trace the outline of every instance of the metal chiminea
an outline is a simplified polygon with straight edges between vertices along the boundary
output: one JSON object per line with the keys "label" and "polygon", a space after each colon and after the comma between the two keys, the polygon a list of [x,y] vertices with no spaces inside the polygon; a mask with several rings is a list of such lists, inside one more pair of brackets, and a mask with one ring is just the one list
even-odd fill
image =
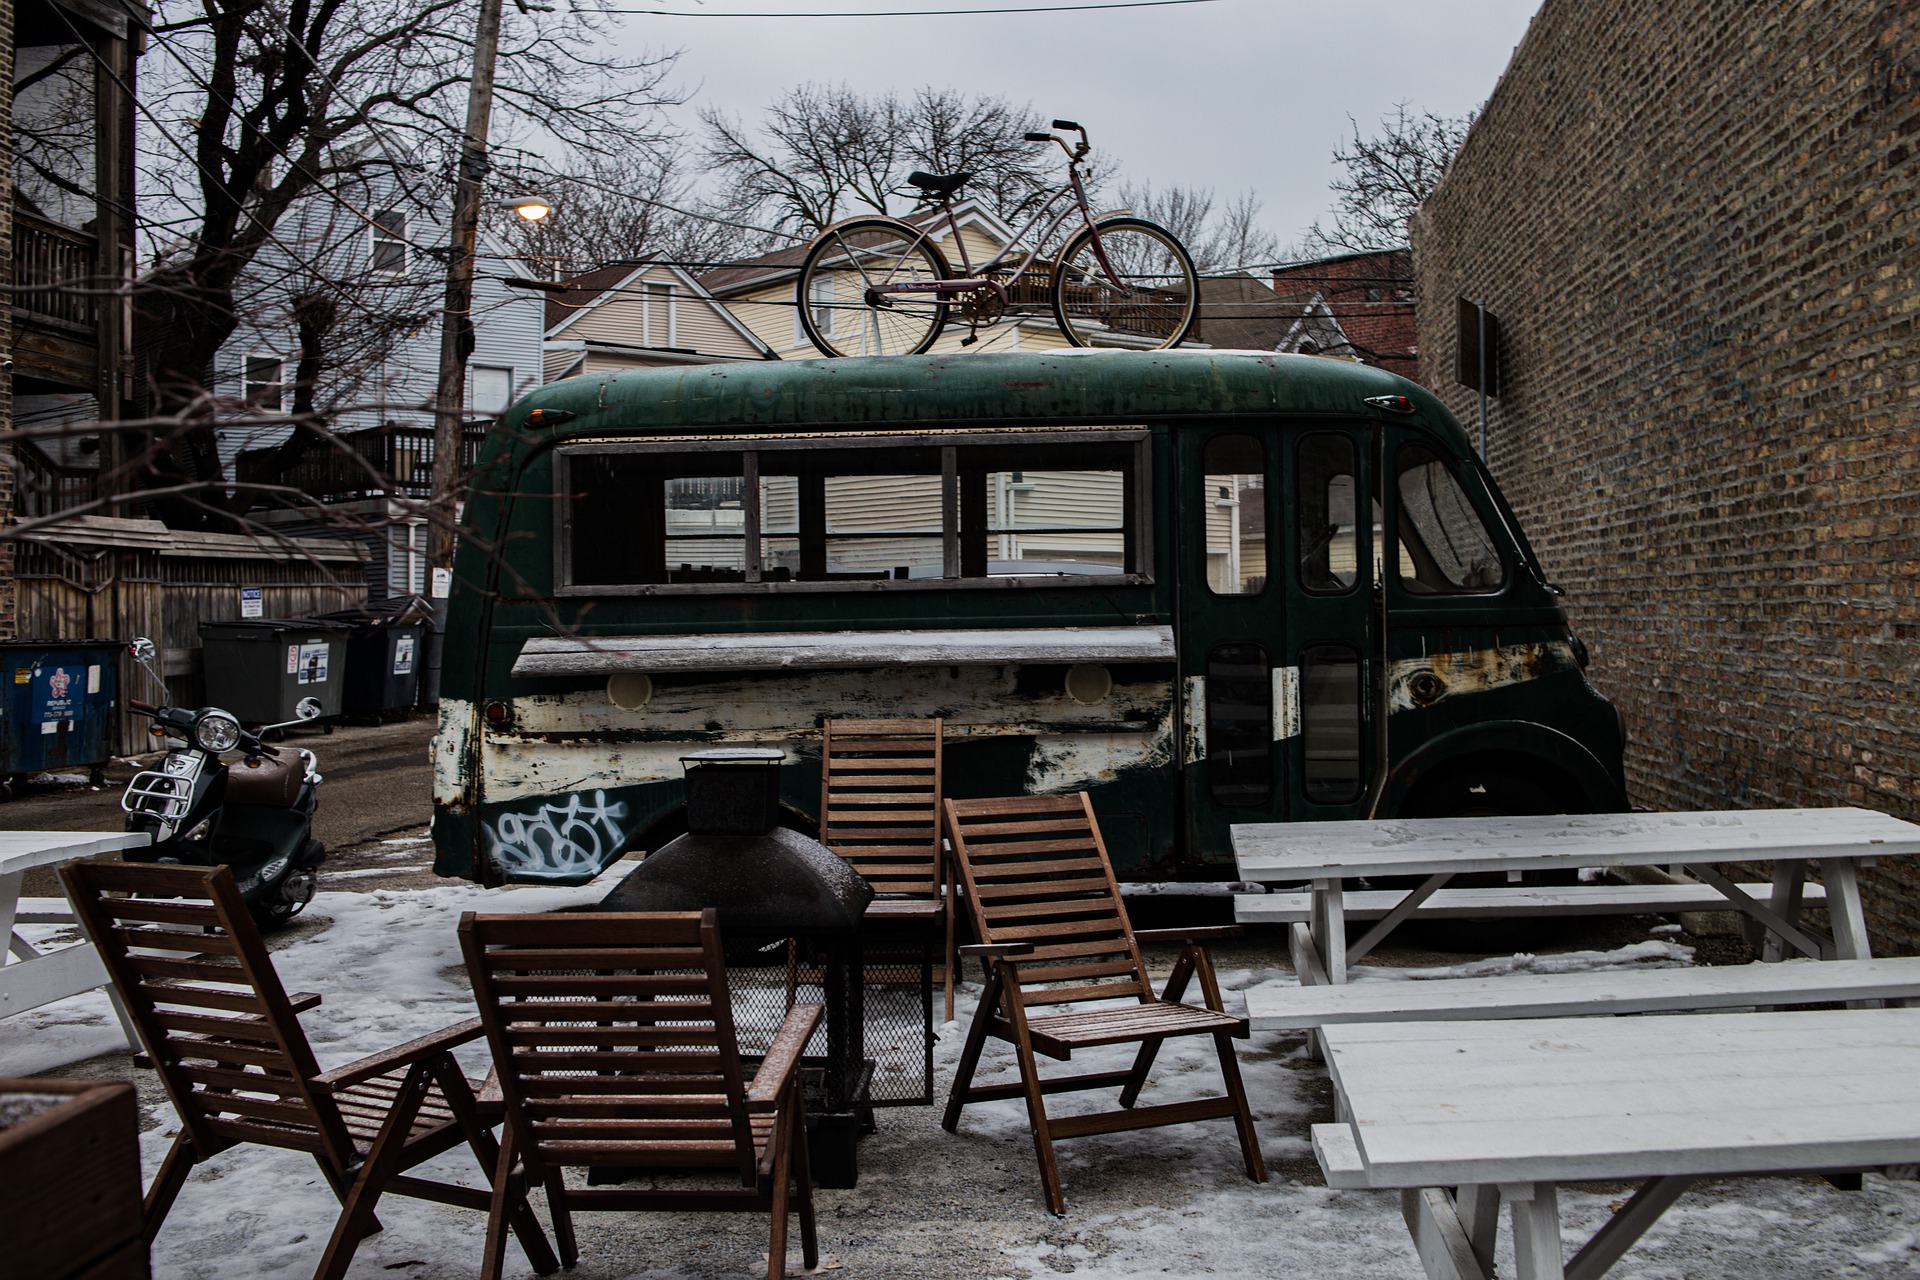
{"label": "metal chiminea", "polygon": [[[726,954],[737,1030],[744,1053],[764,1052],[798,986],[818,982],[825,1011],[823,1054],[809,1054],[809,1112],[815,1180],[825,1187],[852,1186],[857,1175],[852,1147],[861,1128],[871,1125],[868,1085],[872,1069],[864,1054],[864,974],[859,930],[874,890],[842,858],[806,835],[778,826],[781,749],[737,748],[698,752],[684,757],[689,832],[651,852],[599,905],[605,911],[677,911],[716,908]],[[817,974],[810,965],[805,983],[790,960],[789,940],[797,940],[820,957]]]}

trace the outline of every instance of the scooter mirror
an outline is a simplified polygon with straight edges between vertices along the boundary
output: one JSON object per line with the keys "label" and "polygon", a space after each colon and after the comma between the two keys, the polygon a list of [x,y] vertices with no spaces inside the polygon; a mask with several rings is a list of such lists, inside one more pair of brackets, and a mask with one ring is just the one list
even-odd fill
{"label": "scooter mirror", "polygon": [[315,719],[322,715],[322,707],[318,699],[311,697],[302,698],[296,705],[293,712],[300,721],[307,721]]}
{"label": "scooter mirror", "polygon": [[145,664],[154,662],[157,657],[157,650],[152,640],[145,637],[139,637],[132,641],[128,646],[131,656],[138,662]]}

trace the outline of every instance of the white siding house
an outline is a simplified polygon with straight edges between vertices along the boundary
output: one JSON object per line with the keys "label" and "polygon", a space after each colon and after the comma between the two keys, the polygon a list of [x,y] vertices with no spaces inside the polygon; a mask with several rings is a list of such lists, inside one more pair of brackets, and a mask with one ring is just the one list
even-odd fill
{"label": "white siding house", "polygon": [[[211,372],[212,391],[231,406],[220,434],[221,461],[231,479],[265,479],[258,454],[243,460],[240,455],[284,443],[292,430],[281,416],[295,410],[301,357],[318,352],[319,367],[310,389],[312,408],[388,485],[333,449],[309,449],[292,473],[279,478],[385,532],[369,534],[371,598],[424,592],[426,532],[422,518],[403,510],[404,498],[427,496],[444,301],[450,187],[440,176],[396,166],[357,181],[340,182],[303,200],[285,219],[235,289],[241,324],[220,351]],[[467,363],[466,417],[479,427],[543,379],[544,297],[508,287],[501,279],[530,273],[482,223],[472,312],[473,348]],[[251,518],[291,529],[317,523],[309,514],[256,511]],[[485,215],[513,216],[490,205]]]}

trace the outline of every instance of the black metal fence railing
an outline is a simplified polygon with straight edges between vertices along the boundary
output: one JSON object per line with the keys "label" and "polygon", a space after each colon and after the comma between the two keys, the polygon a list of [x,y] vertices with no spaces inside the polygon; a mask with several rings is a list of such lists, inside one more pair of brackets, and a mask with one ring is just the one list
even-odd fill
{"label": "black metal fence railing", "polygon": [[[377,496],[431,497],[435,449],[432,427],[389,424],[381,427],[339,434],[326,441],[313,441],[292,465],[283,469],[277,464],[277,446],[243,451],[236,460],[236,480],[243,484],[295,486],[321,502],[337,502]],[[471,474],[487,431],[469,425],[464,434],[461,464],[462,474]]]}

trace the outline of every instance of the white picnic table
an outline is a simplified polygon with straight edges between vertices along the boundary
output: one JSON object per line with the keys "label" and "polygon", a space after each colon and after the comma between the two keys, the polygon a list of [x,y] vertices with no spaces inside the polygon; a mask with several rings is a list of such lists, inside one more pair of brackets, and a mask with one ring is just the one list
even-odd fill
{"label": "white picnic table", "polygon": [[[1771,932],[1767,958],[1778,959],[1788,947],[1815,958],[1865,959],[1871,956],[1856,871],[1877,857],[1920,854],[1920,827],[1868,809],[1834,808],[1239,824],[1230,829],[1240,880],[1262,883],[1311,883],[1310,918],[1292,927],[1294,962],[1302,984],[1345,983],[1349,969],[1457,874],[1495,872],[1516,880],[1522,872],[1634,866],[1683,867]],[[1420,876],[1421,880],[1363,936],[1349,945],[1343,880]],[[1818,937],[1799,922],[1808,863],[1818,862],[1832,928],[1831,938]],[[1713,864],[1772,863],[1772,879],[1765,902],[1727,878]]]}
{"label": "white picnic table", "polygon": [[[1856,1171],[1920,1161],[1920,1115],[1914,1082],[1920,1063],[1920,1008],[1473,1022],[1409,1022],[1328,1026],[1323,1032],[1329,1070],[1338,1091],[1341,1122],[1313,1126],[1314,1150],[1331,1187],[1396,1189],[1423,1265],[1431,1280],[1487,1280],[1502,1206],[1509,1207],[1518,1280],[1591,1280],[1604,1274],[1693,1181],[1701,1177]],[[1630,1180],[1641,1187],[1569,1260],[1564,1255],[1556,1200],[1561,1183]]]}
{"label": "white picnic table", "polygon": [[[64,899],[54,900],[38,910],[22,913],[20,893],[25,873],[30,869],[57,864],[75,858],[148,845],[151,836],[146,832],[0,831],[0,935],[8,938],[8,953],[0,967],[0,1019],[107,984],[109,979],[93,945],[86,941],[43,952],[16,932],[20,923],[76,924]],[[129,1023],[116,998],[113,1004],[131,1044],[136,1043]]]}

